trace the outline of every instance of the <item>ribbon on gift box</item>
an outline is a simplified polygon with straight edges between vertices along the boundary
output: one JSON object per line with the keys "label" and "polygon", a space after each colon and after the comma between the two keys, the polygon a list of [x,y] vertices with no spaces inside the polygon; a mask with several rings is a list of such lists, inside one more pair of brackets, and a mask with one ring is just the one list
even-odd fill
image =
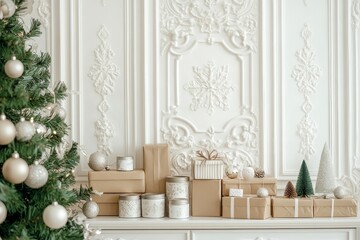
{"label": "ribbon on gift box", "polygon": [[[235,200],[234,202],[235,197],[230,197],[230,218],[234,219],[235,209]],[[246,205],[246,215],[247,219],[250,219],[250,198],[252,197],[246,197],[247,202]]]}
{"label": "ribbon on gift box", "polygon": [[331,218],[335,217],[334,216],[334,206],[335,200],[333,199],[331,199]]}
{"label": "ribbon on gift box", "polygon": [[214,149],[210,152],[207,150],[205,150],[205,154],[202,150],[197,150],[196,153],[197,158],[198,156],[198,160],[201,160],[203,165],[206,161],[213,160],[223,160],[221,159],[223,158],[219,157],[219,153]]}
{"label": "ribbon on gift box", "polygon": [[295,198],[294,201],[294,217],[297,218],[298,218],[299,208],[299,202],[297,198]]}

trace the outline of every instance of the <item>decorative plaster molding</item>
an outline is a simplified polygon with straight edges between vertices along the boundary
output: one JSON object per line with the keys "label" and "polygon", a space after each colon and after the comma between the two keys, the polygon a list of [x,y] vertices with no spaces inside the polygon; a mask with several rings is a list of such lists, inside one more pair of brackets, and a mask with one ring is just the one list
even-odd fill
{"label": "decorative plaster molding", "polygon": [[49,26],[49,20],[51,12],[50,9],[49,1],[47,0],[40,0],[38,8],[38,13],[40,17],[40,20],[43,26],[46,28]]}
{"label": "decorative plaster molding", "polygon": [[107,97],[113,93],[115,82],[114,80],[120,75],[119,68],[116,64],[111,61],[114,56],[114,52],[112,51],[111,47],[107,41],[109,36],[109,34],[105,27],[106,26],[102,26],[98,32],[98,37],[101,43],[95,51],[95,62],[91,68],[89,73],[89,77],[93,80],[94,84],[94,90],[100,95],[102,99],[98,106],[98,110],[101,114],[101,118],[96,121],[95,126],[95,133],[98,142],[97,146],[99,151],[102,151],[109,156],[112,152],[111,145],[109,140],[114,136],[114,130],[111,123],[107,117],[107,113],[110,109],[110,105],[107,99]]}
{"label": "decorative plaster molding", "polygon": [[33,9],[34,0],[26,0],[22,3],[22,7],[24,7],[24,9],[20,11],[19,12],[20,15],[24,16],[32,13]]}
{"label": "decorative plaster molding", "polygon": [[[347,193],[353,196],[357,201],[358,202],[360,202],[360,168],[355,166],[353,168],[350,176],[343,176],[340,180],[340,184],[346,189]],[[358,207],[360,210],[360,205]]]}
{"label": "decorative plaster molding", "polygon": [[304,47],[295,53],[296,55],[298,63],[294,68],[291,76],[297,83],[298,90],[302,94],[304,98],[304,102],[302,106],[302,109],[304,113],[304,117],[300,122],[297,127],[298,128],[297,132],[300,138],[300,143],[299,152],[304,155],[305,159],[309,160],[311,155],[314,154],[313,142],[316,136],[317,130],[317,126],[315,121],[310,117],[310,113],[312,109],[312,104],[310,100],[311,95],[315,94],[319,78],[321,74],[321,70],[319,66],[314,63],[316,55],[311,46],[309,42],[312,33],[307,25],[305,24],[303,29],[301,32],[301,36],[304,41]]}
{"label": "decorative plaster molding", "polygon": [[184,1],[162,0],[160,8],[161,9],[160,22],[161,44],[161,53],[163,54],[172,49],[184,48],[195,38],[203,38],[205,33],[205,40],[210,44],[214,43],[214,38],[219,35],[224,34],[228,37],[228,42],[235,48],[245,51],[256,52],[256,41],[255,37],[257,24],[256,19],[252,11],[255,7],[255,0],[230,1],[222,0],[204,0]]}
{"label": "decorative plaster molding", "polygon": [[239,115],[225,123],[221,130],[216,130],[212,125],[204,132],[198,131],[193,123],[186,119],[178,115],[177,107],[173,106],[167,112],[163,112],[163,126],[161,130],[162,138],[170,147],[171,171],[172,175],[185,175],[190,174],[191,161],[195,157],[197,149],[205,149],[209,150],[216,149],[218,152],[226,155],[228,163],[239,168],[246,166],[258,164],[258,154],[257,133],[258,135],[257,120],[255,114],[246,108],[241,109]]}
{"label": "decorative plaster molding", "polygon": [[214,111],[214,108],[219,108],[226,112],[229,108],[228,103],[228,96],[230,92],[234,91],[235,88],[234,85],[228,82],[228,65],[217,67],[214,62],[210,61],[209,60],[208,64],[202,67],[200,66],[194,66],[193,69],[194,75],[194,79],[184,86],[184,89],[189,92],[192,97],[193,97],[192,102],[190,105],[191,110],[196,111],[200,108],[206,108],[208,114],[212,115]]}
{"label": "decorative plaster molding", "polygon": [[352,21],[354,28],[354,29],[358,29],[360,26],[360,0],[353,0],[352,9]]}

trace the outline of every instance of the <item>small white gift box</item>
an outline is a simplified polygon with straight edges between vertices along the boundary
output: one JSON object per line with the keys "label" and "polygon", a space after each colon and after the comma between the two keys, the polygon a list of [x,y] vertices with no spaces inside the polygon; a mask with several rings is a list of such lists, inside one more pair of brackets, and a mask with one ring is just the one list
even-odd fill
{"label": "small white gift box", "polygon": [[193,165],[194,169],[194,178],[197,179],[223,179],[224,171],[224,166],[223,161],[219,160],[195,160]]}

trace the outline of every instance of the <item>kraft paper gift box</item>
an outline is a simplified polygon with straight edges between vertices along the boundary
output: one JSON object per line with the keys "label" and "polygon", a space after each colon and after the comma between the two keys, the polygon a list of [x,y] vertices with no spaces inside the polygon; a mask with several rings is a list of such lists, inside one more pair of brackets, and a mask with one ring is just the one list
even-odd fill
{"label": "kraft paper gift box", "polygon": [[95,190],[99,192],[110,193],[145,193],[145,174],[143,170],[134,170],[132,171],[89,171],[88,174],[89,185]]}
{"label": "kraft paper gift box", "polygon": [[271,201],[270,197],[261,198],[254,196],[247,196],[243,197],[222,197],[222,209],[223,217],[227,218],[246,219],[266,219],[271,217]]}
{"label": "kraft paper gift box", "polygon": [[314,217],[356,217],[357,215],[357,209],[358,209],[356,200],[352,198],[346,198],[344,199],[314,199]]}
{"label": "kraft paper gift box", "polygon": [[222,160],[194,160],[193,165],[193,170],[194,178],[197,179],[223,179],[224,171],[224,165]]}
{"label": "kraft paper gift box", "polygon": [[205,217],[217,217],[221,216],[221,180],[206,180],[202,179],[200,180],[192,180],[192,184],[191,190],[192,194],[191,198],[192,206],[192,216]]}
{"label": "kraft paper gift box", "polygon": [[146,192],[159,193],[166,193],[166,177],[170,175],[169,156],[168,144],[148,144],[143,146],[143,151],[144,163]]}
{"label": "kraft paper gift box", "polygon": [[229,196],[229,189],[243,189],[243,194],[251,194],[256,195],[258,189],[263,187],[267,189],[269,193],[269,196],[276,196],[277,190],[277,180],[274,178],[254,178],[249,180],[239,179],[231,179],[225,178],[227,179],[223,179],[222,194],[224,196]]}
{"label": "kraft paper gift box", "polygon": [[119,194],[104,194],[100,196],[96,195],[94,195],[92,196],[92,200],[96,202],[98,204],[99,208],[99,216],[118,216],[119,214]]}
{"label": "kraft paper gift box", "polygon": [[311,198],[294,198],[277,197],[273,197],[272,200],[272,216],[275,218],[312,218],[313,216],[313,199]]}

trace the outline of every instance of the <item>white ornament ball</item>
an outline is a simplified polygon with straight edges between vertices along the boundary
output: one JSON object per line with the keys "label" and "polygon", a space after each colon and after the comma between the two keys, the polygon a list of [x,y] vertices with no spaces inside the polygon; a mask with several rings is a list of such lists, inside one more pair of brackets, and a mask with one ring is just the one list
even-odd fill
{"label": "white ornament ball", "polygon": [[343,199],[346,195],[346,190],[341,186],[339,186],[335,188],[334,191],[334,196],[338,199]]}
{"label": "white ornament ball", "polygon": [[21,77],[24,71],[24,66],[22,62],[18,60],[17,60],[15,56],[14,56],[9,60],[7,61],[4,68],[5,70],[6,75],[11,78],[17,78]]}
{"label": "white ornament ball", "polygon": [[66,117],[66,110],[62,107],[58,105],[56,105],[53,109],[53,113],[59,116],[60,118],[65,119]]}
{"label": "white ornament ball", "polygon": [[31,140],[31,139],[35,133],[35,129],[34,124],[29,121],[25,121],[25,119],[23,118],[21,118],[20,122],[19,122],[15,125],[17,133],[16,134],[16,139],[19,141],[23,142]]}
{"label": "white ornament ball", "polygon": [[0,3],[0,10],[3,14],[3,18],[8,18],[12,16],[15,12],[16,8],[15,3],[11,0],[1,0]]}
{"label": "white ornament ball", "polygon": [[105,169],[107,165],[107,158],[105,154],[101,152],[97,151],[97,152],[92,153],[89,158],[89,162],[88,164],[91,169],[95,171],[101,171]]}
{"label": "white ornament ball", "polygon": [[11,158],[7,159],[3,165],[2,172],[5,179],[10,182],[14,184],[18,184],[24,182],[28,176],[29,172],[29,167],[26,161],[20,158],[18,153],[14,151]]}
{"label": "white ornament ball", "polygon": [[46,225],[50,228],[53,229],[57,229],[61,228],[66,225],[68,219],[68,215],[66,209],[62,206],[57,203],[58,202],[53,202],[52,204],[46,207],[43,213],[43,220]]}
{"label": "white ornament ball", "polygon": [[5,220],[7,216],[7,209],[5,205],[1,200],[0,202],[0,224],[2,224]]}
{"label": "white ornament ball", "polygon": [[37,123],[34,123],[34,127],[37,134],[43,135],[46,134],[47,130],[45,126],[41,124]]}
{"label": "white ornament ball", "polygon": [[38,161],[35,161],[34,164],[30,165],[29,169],[29,173],[27,179],[26,177],[25,184],[29,187],[35,189],[41,188],[43,186],[47,183],[48,177],[48,172],[46,168],[44,166],[40,165]]}
{"label": "white ornament ball", "polygon": [[257,196],[261,198],[265,198],[269,196],[269,193],[267,189],[265,188],[259,188],[257,191]]}
{"label": "white ornament ball", "polygon": [[253,168],[251,167],[246,167],[244,168],[243,168],[242,172],[242,176],[245,180],[249,180],[254,178],[255,174],[255,172]]}
{"label": "white ornament ball", "polygon": [[6,145],[10,143],[15,139],[16,135],[16,129],[14,124],[9,120],[7,120],[5,115],[1,113],[0,118],[0,145]]}
{"label": "white ornament ball", "polygon": [[90,201],[86,202],[83,206],[82,210],[84,215],[88,218],[94,218],[98,215],[99,211],[99,207],[98,204],[90,199]]}

